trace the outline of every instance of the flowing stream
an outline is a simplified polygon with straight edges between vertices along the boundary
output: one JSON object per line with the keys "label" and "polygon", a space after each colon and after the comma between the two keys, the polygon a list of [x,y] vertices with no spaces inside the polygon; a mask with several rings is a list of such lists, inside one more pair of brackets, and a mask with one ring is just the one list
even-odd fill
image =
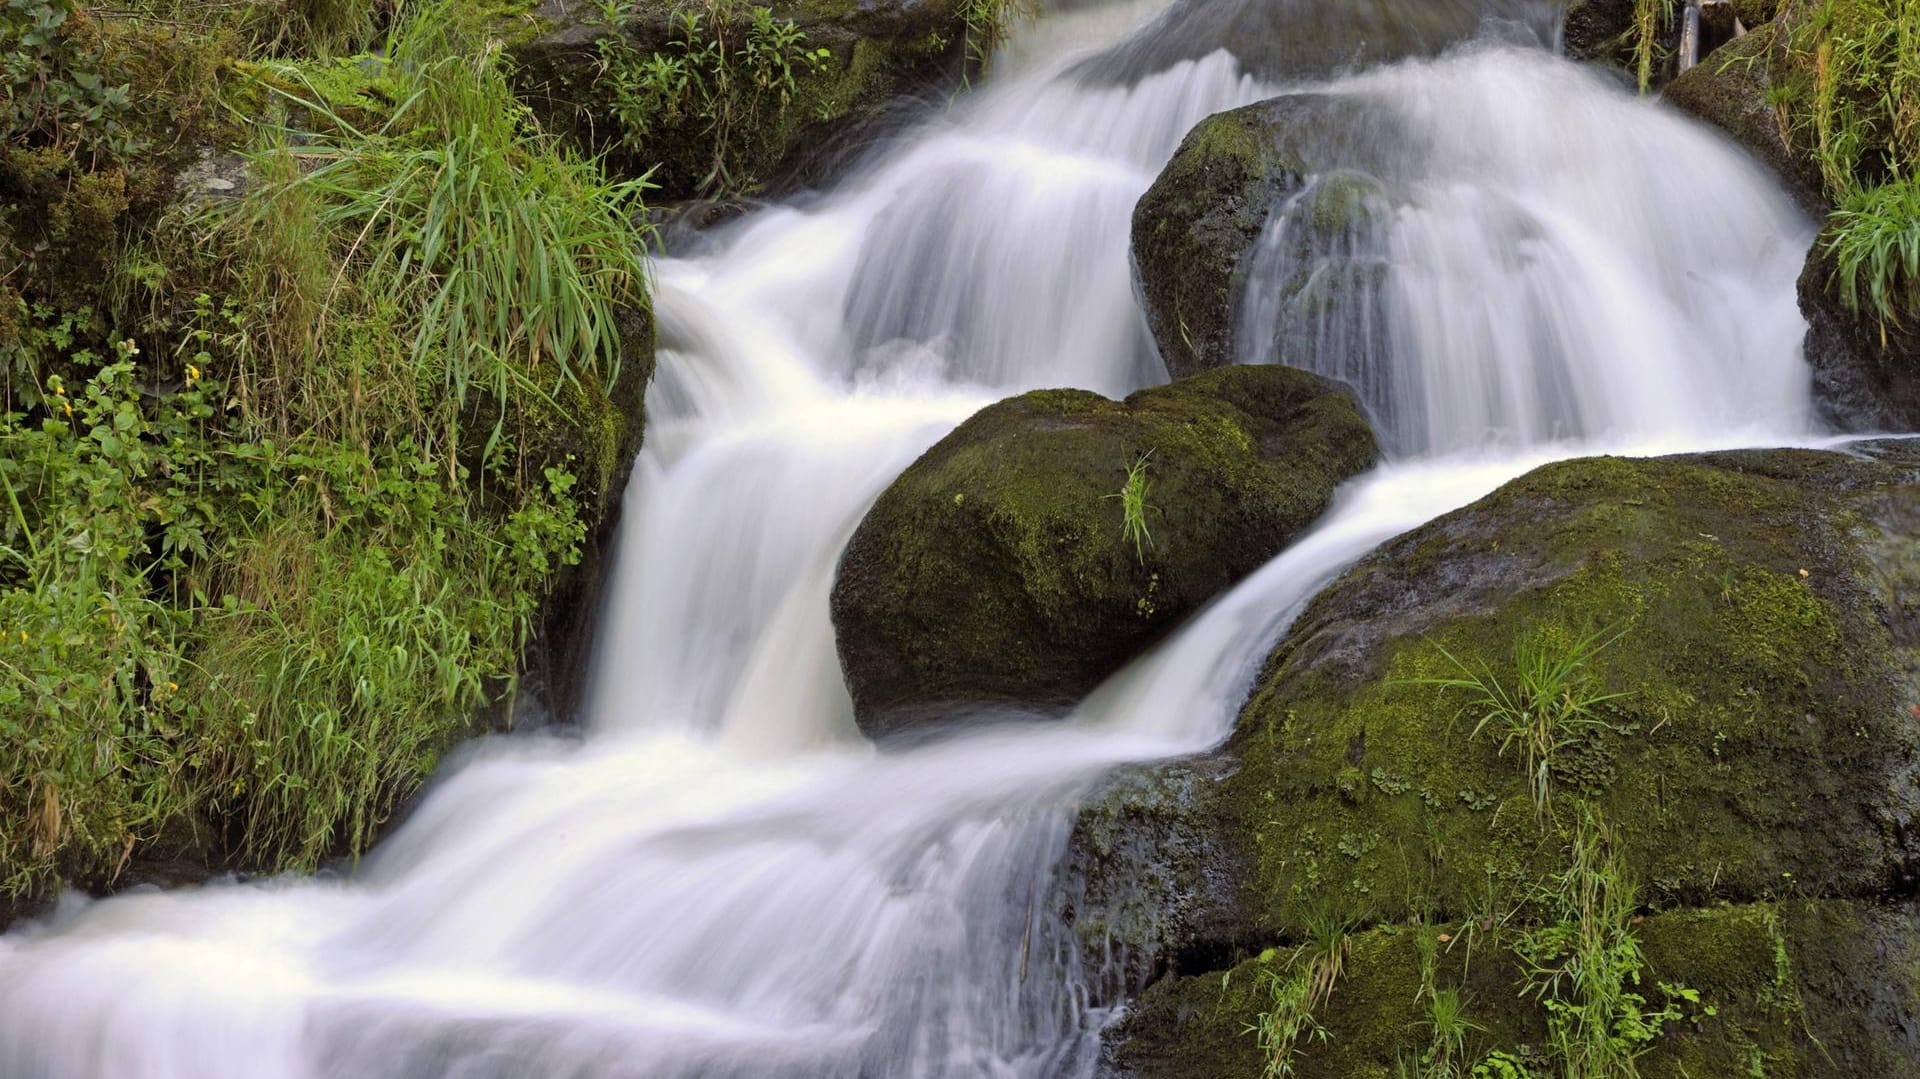
{"label": "flowing stream", "polygon": [[[1065,1076],[1092,1074],[1103,1024],[1086,959],[1045,902],[1078,799],[1111,766],[1196,751],[1223,739],[1257,663],[1299,605],[1366,550],[1547,460],[1596,451],[1648,452],[1806,439],[1808,388],[1792,285],[1811,230],[1755,165],[1693,125],[1531,45],[1514,43],[1512,3],[1481,43],[1319,87],[1379,111],[1404,141],[1374,148],[1362,212],[1338,236],[1298,239],[1299,203],[1280,208],[1259,252],[1242,321],[1245,359],[1294,363],[1352,380],[1382,425],[1396,458],[1347,486],[1315,530],[1098,691],[1065,723],[989,715],[967,736],[883,753],[857,735],[835,658],[826,602],[837,554],[879,489],[927,447],[982,404],[1030,387],[1075,385],[1117,394],[1165,379],[1131,286],[1127,238],[1131,209],[1188,129],[1205,115],[1279,93],[1282,74],[1187,42],[1159,61],[1141,45],[1161,4],[1080,0],[1043,19],[1003,54],[992,82],[888,147],[830,195],[756,213],[656,268],[661,353],[581,736],[510,737],[470,746],[350,878],[289,879],[66,903],[53,917],[0,938],[0,1079],[286,1079],[290,1077]],[[1329,317],[1297,281],[1339,282],[1362,300]],[[1182,1],[1181,19],[1208,19],[1209,5]]]}

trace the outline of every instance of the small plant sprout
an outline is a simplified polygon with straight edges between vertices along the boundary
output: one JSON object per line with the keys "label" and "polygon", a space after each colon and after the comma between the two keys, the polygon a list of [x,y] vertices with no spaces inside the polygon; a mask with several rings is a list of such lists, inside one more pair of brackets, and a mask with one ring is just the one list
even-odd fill
{"label": "small plant sprout", "polygon": [[1105,498],[1120,500],[1123,515],[1122,528],[1123,542],[1130,542],[1135,548],[1137,557],[1143,566],[1145,562],[1144,551],[1153,541],[1146,523],[1146,514],[1151,507],[1147,500],[1152,484],[1147,477],[1147,464],[1154,451],[1150,450],[1139,455],[1127,468],[1125,481],[1119,491]]}

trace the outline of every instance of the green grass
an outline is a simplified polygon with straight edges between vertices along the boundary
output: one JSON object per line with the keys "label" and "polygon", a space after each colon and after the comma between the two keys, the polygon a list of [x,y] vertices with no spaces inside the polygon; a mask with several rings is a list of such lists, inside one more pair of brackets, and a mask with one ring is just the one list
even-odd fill
{"label": "green grass", "polygon": [[1639,915],[1639,894],[1616,851],[1616,839],[1597,808],[1581,805],[1570,835],[1566,870],[1537,886],[1534,898],[1549,920],[1522,935],[1516,949],[1528,968],[1528,991],[1543,1003],[1548,1016],[1548,1048],[1561,1066],[1565,1079],[1638,1079],[1637,1061],[1667,1025],[1688,1017],[1687,1009],[1713,1014],[1694,989],[1660,982],[1661,1006],[1650,1005],[1642,983],[1647,969],[1634,928]]}
{"label": "green grass", "polygon": [[1552,628],[1526,632],[1515,642],[1512,673],[1502,676],[1485,665],[1473,666],[1441,649],[1458,674],[1452,677],[1419,680],[1421,684],[1464,692],[1469,696],[1461,712],[1474,718],[1473,737],[1488,733],[1498,737],[1501,755],[1511,750],[1521,759],[1535,810],[1543,816],[1551,810],[1553,762],[1557,753],[1598,730],[1610,729],[1610,724],[1598,714],[1597,707],[1624,694],[1603,692],[1590,664],[1612,639],[1603,631],[1575,638]]}
{"label": "green grass", "polygon": [[1884,340],[1887,331],[1903,327],[1920,307],[1920,186],[1920,41],[1920,0],[1816,0],[1796,21],[1783,18],[1786,62],[1774,74],[1775,104],[1792,119],[1783,125],[1791,142],[1807,148],[1818,167],[1827,196],[1836,203],[1824,242],[1838,265],[1829,284],[1850,311],[1877,319]]}
{"label": "green grass", "polygon": [[1138,456],[1126,469],[1126,478],[1118,492],[1105,497],[1119,501],[1122,512],[1122,541],[1134,546],[1138,561],[1145,564],[1145,551],[1153,542],[1146,520],[1147,513],[1153,508],[1148,500],[1152,484],[1147,475],[1147,466],[1152,454],[1151,450]]}
{"label": "green grass", "polygon": [[1842,301],[1849,311],[1875,316],[1883,331],[1908,327],[1920,313],[1920,179],[1906,179],[1848,194],[1830,218],[1831,229],[1826,244],[1836,263],[1835,284]]}
{"label": "green grass", "polygon": [[1255,1036],[1263,1061],[1263,1079],[1289,1079],[1293,1074],[1298,1052],[1303,1042],[1326,1040],[1329,1032],[1315,1020],[1313,1013],[1317,1003],[1315,985],[1319,973],[1311,963],[1299,970],[1282,970],[1267,966],[1260,971],[1269,994],[1268,1006],[1246,1032]]}

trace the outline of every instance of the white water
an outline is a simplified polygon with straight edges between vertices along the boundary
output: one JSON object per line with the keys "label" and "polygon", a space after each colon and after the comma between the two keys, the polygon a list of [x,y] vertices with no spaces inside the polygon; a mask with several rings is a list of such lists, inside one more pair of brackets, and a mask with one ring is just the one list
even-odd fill
{"label": "white water", "polygon": [[[998,82],[815,206],[768,210],[736,226],[712,253],[659,266],[662,360],[582,740],[509,738],[477,745],[350,880],[291,880],[72,904],[49,924],[0,937],[0,1079],[278,1079],[282,1077],[1041,1076],[1085,1074],[1105,1013],[1089,1006],[1079,958],[1045,905],[1077,796],[1110,765],[1200,749],[1223,737],[1251,672],[1291,613],[1331,576],[1381,540],[1474,498],[1536,463],[1599,445],[1672,449],[1802,436],[1806,371],[1765,335],[1793,323],[1793,276],[1765,246],[1803,244],[1805,228],[1762,176],[1707,137],[1558,63],[1503,50],[1382,73],[1345,86],[1476,141],[1408,176],[1410,237],[1387,261],[1405,334],[1388,337],[1378,360],[1463,395],[1404,443],[1456,452],[1393,464],[1350,484],[1314,532],[1103,688],[1066,724],[1002,724],[938,745],[881,754],[854,734],[825,610],[834,558],[867,503],[914,456],[983,402],[1024,387],[1072,383],[1117,393],[1165,377],[1145,340],[1127,269],[1126,229],[1133,202],[1194,120],[1267,93],[1218,52],[1120,88],[1063,77],[1084,43],[1116,40],[1149,5],[1082,8],[1028,37]],[[1557,282],[1569,272],[1647,302],[1579,313]],[[1476,345],[1533,339],[1567,376],[1544,379],[1528,350]],[[1556,227],[1501,230],[1517,205]],[[1606,119],[1606,133],[1563,129],[1588,111]],[[1711,214],[1690,192],[1714,184]]]}

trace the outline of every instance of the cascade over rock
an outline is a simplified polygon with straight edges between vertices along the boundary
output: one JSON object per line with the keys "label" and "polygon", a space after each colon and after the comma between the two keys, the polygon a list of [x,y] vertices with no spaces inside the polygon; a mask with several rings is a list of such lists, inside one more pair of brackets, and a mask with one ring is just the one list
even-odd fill
{"label": "cascade over rock", "polygon": [[[1134,394],[1121,403],[1078,389],[1036,391],[987,407],[929,450],[883,493],[848,543],[834,583],[831,605],[838,650],[863,731],[879,736],[940,718],[946,706],[1004,701],[1051,708],[1072,703],[1188,613],[1274,555],[1327,508],[1335,485],[1375,462],[1374,438],[1349,393],[1314,375],[1285,368],[1230,367]],[[1123,533],[1123,487],[1136,463],[1145,479],[1144,536],[1137,545]]]}
{"label": "cascade over rock", "polygon": [[1251,256],[1273,212],[1285,198],[1300,191],[1314,173],[1358,163],[1383,120],[1378,111],[1350,98],[1320,92],[1288,95],[1209,117],[1190,132],[1169,164],[1136,206],[1132,222],[1133,257],[1149,323],[1164,362],[1175,377],[1236,361],[1235,322]]}
{"label": "cascade over rock", "polygon": [[[1826,250],[1827,234],[1812,243],[1798,284],[1799,306],[1808,323],[1804,349],[1814,374],[1815,401],[1824,422],[1845,431],[1905,430],[1920,425],[1920,335],[1898,327],[1883,327],[1871,312],[1848,310],[1833,284],[1836,262]],[[1676,79],[1664,91],[1664,100],[1722,130],[1770,167],[1806,212],[1822,218],[1832,209],[1810,137],[1789,141],[1785,132],[1811,129],[1806,104],[1791,96],[1784,110],[1769,101],[1776,86],[1795,86],[1806,74],[1795,69],[1808,61],[1789,52],[1785,42],[1808,14],[1789,15],[1720,49],[1711,58]]]}
{"label": "cascade over rock", "polygon": [[[1300,1076],[1390,1074],[1395,1057],[1424,1047],[1412,918],[1473,936],[1469,994],[1494,1046],[1540,1042],[1544,1032],[1513,947],[1543,917],[1542,890],[1565,868],[1574,831],[1590,805],[1608,824],[1611,850],[1656,916],[1644,926],[1648,963],[1661,981],[1692,986],[1717,1008],[1684,1035],[1654,1042],[1642,1074],[1730,1074],[1748,1045],[1779,1066],[1767,1074],[1911,1074],[1920,1059],[1898,1020],[1920,999],[1920,967],[1909,961],[1852,965],[1883,947],[1914,956],[1920,923],[1911,907],[1875,905],[1911,896],[1919,878],[1920,636],[1913,627],[1920,598],[1920,450],[1888,442],[1860,457],[1806,450],[1748,451],[1645,460],[1594,458],[1549,465],[1381,548],[1313,599],[1272,654],[1227,746],[1217,755],[1166,767],[1157,783],[1136,772],[1083,812],[1073,865],[1096,878],[1069,893],[1126,900],[1077,904],[1073,915],[1122,947],[1134,978],[1172,970],[1147,992],[1113,1044],[1121,1074],[1258,1076],[1260,1055],[1244,1024],[1271,1005],[1262,970],[1284,970],[1290,949],[1255,954],[1257,943],[1301,942],[1329,918],[1360,929],[1332,1005],[1317,1017],[1333,1036],[1302,1049]],[[1584,638],[1592,644],[1568,685],[1596,698],[1589,723],[1563,728],[1542,766],[1549,798],[1540,806],[1523,756],[1496,721],[1481,731],[1472,693],[1440,680],[1488,678],[1516,693],[1526,655],[1566,656]],[[1148,845],[1102,843],[1113,819],[1150,819],[1163,835]],[[1186,866],[1198,853],[1239,886],[1174,889],[1154,882],[1210,879]],[[1772,1019],[1786,1002],[1804,1010],[1805,1025]],[[1440,985],[1460,984],[1462,956],[1450,956]]]}
{"label": "cascade over rock", "polygon": [[1798,204],[1811,215],[1824,215],[1829,208],[1818,169],[1807,147],[1788,143],[1780,111],[1768,101],[1771,71],[1784,60],[1776,26],[1771,24],[1717,49],[1711,57],[1675,78],[1662,92],[1662,100],[1724,132],[1771,168]]}

